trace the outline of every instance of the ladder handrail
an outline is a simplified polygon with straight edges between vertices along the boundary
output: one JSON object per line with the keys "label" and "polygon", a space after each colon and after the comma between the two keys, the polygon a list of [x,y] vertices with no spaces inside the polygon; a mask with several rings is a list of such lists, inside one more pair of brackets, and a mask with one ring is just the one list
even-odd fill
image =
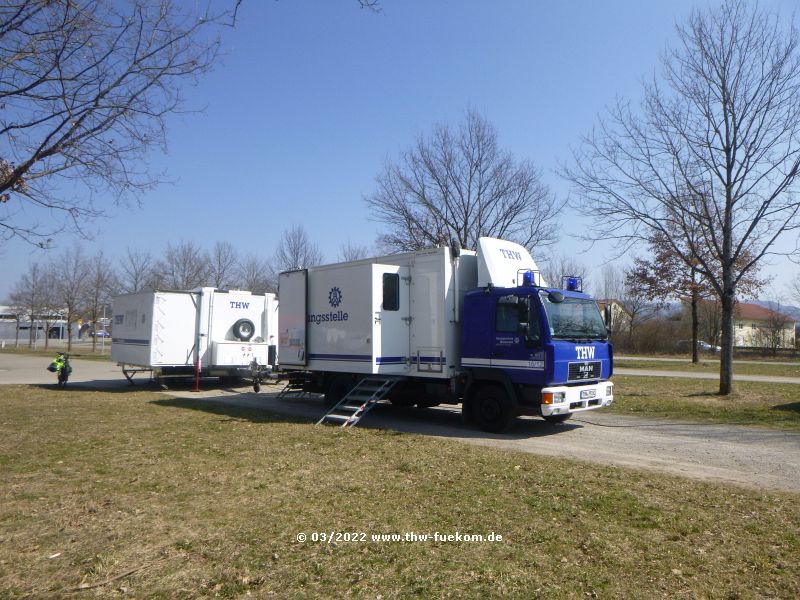
{"label": "ladder handrail", "polygon": [[[344,420],[341,426],[343,428],[355,426],[366,413],[379,401],[384,398],[387,392],[392,389],[397,382],[399,378],[389,377],[371,376],[361,380],[331,408],[320,419],[316,424],[320,425],[328,419]],[[335,412],[344,412],[343,407],[350,406],[350,402],[357,408],[348,416],[344,415],[334,415]],[[367,398],[355,398],[355,394],[360,391],[372,392]],[[362,388],[362,384],[379,384],[377,388],[373,390]]]}

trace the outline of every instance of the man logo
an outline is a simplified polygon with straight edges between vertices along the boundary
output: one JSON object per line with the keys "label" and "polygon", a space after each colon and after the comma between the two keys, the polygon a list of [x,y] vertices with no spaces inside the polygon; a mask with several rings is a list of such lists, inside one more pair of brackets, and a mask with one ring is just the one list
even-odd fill
{"label": "man logo", "polygon": [[341,290],[337,287],[333,287],[329,293],[329,302],[332,307],[336,308],[341,304],[342,300],[342,294]]}

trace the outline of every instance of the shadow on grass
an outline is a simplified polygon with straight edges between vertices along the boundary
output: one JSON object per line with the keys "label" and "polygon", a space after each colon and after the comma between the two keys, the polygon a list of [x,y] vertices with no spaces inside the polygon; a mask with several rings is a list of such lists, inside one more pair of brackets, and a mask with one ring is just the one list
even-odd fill
{"label": "shadow on grass", "polygon": [[[169,391],[181,392],[192,391],[195,385],[194,378],[171,378],[165,382],[145,378],[135,379],[133,385],[123,378],[118,379],[86,381],[69,381],[66,387],[60,390],[66,392],[88,392],[86,391],[113,393],[132,393],[144,391],[148,392]],[[217,377],[200,379],[200,391],[219,390],[232,393],[241,393],[241,387],[233,387],[221,383]],[[41,389],[58,389],[54,374],[52,383],[26,384]]]}
{"label": "shadow on grass", "polygon": [[719,399],[724,400],[730,397],[729,396],[725,396],[713,391],[702,391],[698,392],[693,392],[685,394],[684,397],[689,398],[696,398]]}
{"label": "shadow on grass", "polygon": [[126,381],[112,380],[83,381],[77,382],[68,382],[65,388],[59,388],[55,380],[51,383],[27,384],[35,388],[52,390],[56,390],[67,393],[71,392],[75,393],[96,392],[111,393],[111,394],[160,391],[163,389],[159,385],[153,382],[140,382],[133,386],[129,385]]}
{"label": "shadow on grass", "polygon": [[220,402],[218,398],[170,398],[149,401],[151,404],[164,407],[201,411],[212,414],[227,417],[225,420],[244,420],[256,423],[307,423],[308,420],[298,416],[284,415],[270,411],[266,409]]}
{"label": "shadow on grass", "polygon": [[778,405],[771,407],[772,410],[776,410],[794,413],[798,414],[800,417],[800,402],[792,402],[786,404]]}
{"label": "shadow on grass", "polygon": [[[381,429],[404,433],[453,438],[505,440],[520,440],[548,436],[584,427],[578,423],[551,424],[539,419],[516,419],[505,433],[495,434],[484,432],[463,421],[459,407],[453,406],[420,409],[416,408],[401,408],[382,403],[373,408],[357,426],[367,429]],[[276,394],[239,393],[233,396],[197,398],[174,398],[150,401],[155,405],[190,410],[198,410],[235,419],[243,419],[258,423],[271,423],[284,422],[314,424],[327,412],[324,405],[317,396],[298,399],[278,399]]]}

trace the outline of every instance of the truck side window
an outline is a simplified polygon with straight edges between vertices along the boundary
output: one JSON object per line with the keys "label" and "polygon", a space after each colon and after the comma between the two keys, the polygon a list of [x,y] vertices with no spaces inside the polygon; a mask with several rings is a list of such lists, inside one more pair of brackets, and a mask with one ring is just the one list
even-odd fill
{"label": "truck side window", "polygon": [[506,333],[518,333],[519,325],[517,296],[504,296],[499,298],[498,297],[496,315],[496,331]]}
{"label": "truck side window", "polygon": [[538,343],[541,335],[538,321],[529,298],[511,295],[498,298],[496,314],[496,331],[503,333],[512,333],[516,335],[524,334],[526,343]]}
{"label": "truck side window", "polygon": [[400,295],[399,274],[394,273],[383,273],[383,299],[382,308],[386,311],[398,311],[400,303]]}

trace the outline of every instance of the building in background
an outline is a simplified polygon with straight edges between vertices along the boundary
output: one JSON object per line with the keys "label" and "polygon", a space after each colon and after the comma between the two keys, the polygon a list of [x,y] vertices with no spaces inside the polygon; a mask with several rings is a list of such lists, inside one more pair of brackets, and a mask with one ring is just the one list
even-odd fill
{"label": "building in background", "polygon": [[734,346],[745,348],[763,348],[773,350],[795,348],[797,323],[795,319],[775,309],[765,307],[757,304],[738,303],[734,311]]}

